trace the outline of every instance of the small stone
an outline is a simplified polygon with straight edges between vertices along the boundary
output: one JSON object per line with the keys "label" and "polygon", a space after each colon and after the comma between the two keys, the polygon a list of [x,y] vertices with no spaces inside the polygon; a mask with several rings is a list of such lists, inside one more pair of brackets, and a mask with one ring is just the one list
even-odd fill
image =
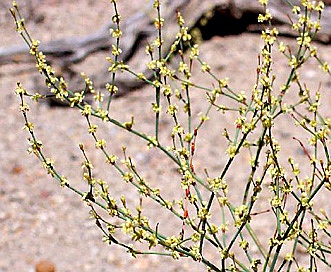
{"label": "small stone", "polygon": [[39,272],[55,272],[55,265],[52,263],[48,261],[44,261],[44,260],[36,264],[36,270],[34,271]]}

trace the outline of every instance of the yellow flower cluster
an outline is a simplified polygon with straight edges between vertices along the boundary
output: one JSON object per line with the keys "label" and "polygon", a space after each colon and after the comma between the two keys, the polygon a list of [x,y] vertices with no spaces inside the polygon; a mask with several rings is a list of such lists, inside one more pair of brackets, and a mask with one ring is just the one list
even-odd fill
{"label": "yellow flower cluster", "polygon": [[216,193],[217,192],[220,190],[222,190],[225,196],[227,194],[228,190],[228,186],[224,178],[216,177],[212,179],[211,178],[207,178],[207,183],[208,181],[211,190]]}
{"label": "yellow flower cluster", "polygon": [[235,226],[238,227],[239,227],[244,224],[248,223],[250,220],[250,215],[248,213],[248,207],[246,205],[242,205],[234,209],[235,221]]}
{"label": "yellow flower cluster", "polygon": [[272,20],[272,16],[269,9],[266,9],[265,14],[259,14],[258,17],[258,22],[262,23],[264,22],[268,22]]}

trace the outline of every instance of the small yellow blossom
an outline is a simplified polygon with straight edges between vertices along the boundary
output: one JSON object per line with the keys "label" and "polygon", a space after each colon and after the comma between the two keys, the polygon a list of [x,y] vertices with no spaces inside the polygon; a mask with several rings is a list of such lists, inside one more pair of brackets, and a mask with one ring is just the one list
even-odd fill
{"label": "small yellow blossom", "polygon": [[229,223],[228,220],[225,224],[221,224],[219,228],[221,229],[219,230],[223,233],[226,233],[229,229],[228,225],[229,227]]}
{"label": "small yellow blossom", "polygon": [[158,0],[154,0],[153,7],[156,8],[160,8],[160,1]]}
{"label": "small yellow blossom", "polygon": [[270,21],[272,18],[272,16],[269,9],[266,9],[265,14],[259,14],[258,17],[258,22],[264,23],[262,22]]}
{"label": "small yellow blossom", "polygon": [[107,163],[109,163],[113,165],[114,165],[117,159],[118,158],[114,155],[111,155],[107,157]]}
{"label": "small yellow blossom", "polygon": [[177,21],[178,25],[182,27],[185,23],[185,21],[183,17],[179,11],[177,13]]}
{"label": "small yellow blossom", "polygon": [[330,67],[328,63],[326,62],[325,61],[321,67],[324,72],[329,73],[330,71]]}
{"label": "small yellow blossom", "polygon": [[283,42],[280,42],[278,48],[278,50],[282,53],[284,53],[286,49],[286,48]]}
{"label": "small yellow blossom", "polygon": [[99,107],[96,111],[97,114],[99,118],[101,118],[103,122],[105,122],[109,120],[108,113],[108,111],[103,110],[100,108]]}
{"label": "small yellow blossom", "polygon": [[28,122],[24,125],[23,130],[31,131],[29,132],[33,131],[34,127],[34,124],[30,122]]}
{"label": "small yellow blossom", "polygon": [[42,163],[44,167],[47,171],[47,173],[51,175],[52,176],[54,176],[54,161],[50,158],[45,158],[45,159]]}
{"label": "small yellow blossom", "polygon": [[112,16],[112,19],[113,23],[118,24],[119,24],[121,20],[121,16],[118,14],[116,14]]}
{"label": "small yellow blossom", "polygon": [[298,6],[293,6],[292,11],[293,14],[300,14],[300,7]]}
{"label": "small yellow blossom", "polygon": [[199,219],[204,220],[210,219],[211,218],[211,214],[209,210],[208,211],[207,207],[203,207],[198,210],[198,214],[197,214]]}
{"label": "small yellow blossom", "polygon": [[226,151],[230,158],[234,158],[236,154],[237,148],[236,146],[231,144],[228,148],[227,151]]}
{"label": "small yellow blossom", "polygon": [[104,94],[99,91],[96,95],[93,96],[94,100],[97,102],[102,102],[104,99]]}
{"label": "small yellow blossom", "polygon": [[154,25],[156,29],[161,29],[164,23],[164,19],[162,18],[156,18],[154,21]]}
{"label": "small yellow blossom", "polygon": [[121,37],[123,36],[121,35],[123,35],[121,30],[117,28],[118,29],[110,29],[110,34],[111,32],[112,37],[117,39]]}
{"label": "small yellow blossom", "polygon": [[85,97],[84,91],[80,92],[75,92],[73,97],[69,97],[70,107],[73,107],[78,104],[82,103]]}
{"label": "small yellow blossom", "polygon": [[219,87],[222,88],[226,88],[228,85],[228,80],[230,79],[226,78],[222,78],[224,79],[220,79],[219,82]]}
{"label": "small yellow blossom", "polygon": [[262,5],[267,5],[268,4],[268,0],[259,0],[259,3]]}
{"label": "small yellow blossom", "polygon": [[177,113],[178,109],[177,105],[171,104],[170,104],[167,110],[167,113],[172,116],[173,116]]}
{"label": "small yellow blossom", "polygon": [[89,126],[88,133],[91,134],[96,133],[98,126],[94,124],[92,124]]}
{"label": "small yellow blossom", "polygon": [[60,179],[60,186],[63,187],[67,185],[68,185],[68,180],[65,176],[61,176]]}
{"label": "small yellow blossom", "polygon": [[38,48],[40,44],[40,41],[38,40],[32,40],[32,42],[30,48],[30,54],[32,55],[36,55],[38,51]]}
{"label": "small yellow blossom", "polygon": [[247,250],[249,246],[249,244],[247,240],[243,240],[239,242],[240,249],[241,247],[243,250]]}
{"label": "small yellow blossom", "polygon": [[37,155],[38,153],[42,148],[42,142],[39,140],[29,140],[29,143],[30,147],[28,148],[28,152],[29,154],[33,153]]}
{"label": "small yellow blossom", "polygon": [[202,61],[201,70],[203,72],[210,72],[210,68],[211,69],[209,65],[207,63],[203,62]]}
{"label": "small yellow blossom", "polygon": [[159,37],[158,37],[152,42],[153,46],[154,46],[158,48],[162,46],[161,45],[165,42]]}
{"label": "small yellow blossom", "polygon": [[17,82],[17,86],[15,90],[15,94],[18,95],[26,95],[27,93],[27,91],[25,90],[20,82]]}
{"label": "small yellow blossom", "polygon": [[26,102],[22,102],[22,103],[19,108],[21,112],[26,113],[30,109],[28,104]]}
{"label": "small yellow blossom", "polygon": [[106,88],[108,92],[112,95],[116,94],[118,91],[118,87],[115,85],[111,85],[113,84],[106,83]]}
{"label": "small yellow blossom", "polygon": [[147,145],[149,149],[150,148],[153,147],[158,146],[158,142],[155,136],[149,136],[148,139],[149,141]]}
{"label": "small yellow blossom", "polygon": [[133,174],[131,172],[128,172],[124,173],[122,177],[125,182],[132,182],[133,180]]}
{"label": "small yellow blossom", "polygon": [[189,41],[193,38],[192,37],[188,32],[188,27],[182,27],[181,30],[181,37],[184,42]]}
{"label": "small yellow blossom", "polygon": [[96,148],[100,149],[104,149],[106,146],[106,141],[104,139],[100,139],[98,140],[97,140],[95,144]]}
{"label": "small yellow blossom", "polygon": [[164,96],[171,96],[172,94],[172,90],[170,85],[164,85],[162,88]]}
{"label": "small yellow blossom", "polygon": [[179,243],[180,245],[181,240],[177,237],[173,235],[174,236],[167,237],[165,240],[165,244],[172,249],[173,249],[178,246]]}
{"label": "small yellow blossom", "polygon": [[124,122],[123,125],[127,130],[131,130],[133,126],[134,122],[134,118],[132,115],[131,120],[132,121]]}
{"label": "small yellow blossom", "polygon": [[321,12],[323,11],[324,7],[324,2],[323,1],[319,1],[316,7],[315,8],[316,11]]}
{"label": "small yellow blossom", "polygon": [[199,55],[199,51],[198,46],[196,43],[192,48],[191,46],[190,59],[194,59],[198,57]]}
{"label": "small yellow blossom", "polygon": [[84,108],[81,110],[81,114],[85,116],[87,116],[91,115],[92,111],[92,106],[88,104],[86,104],[85,106],[84,104]]}
{"label": "small yellow blossom", "polygon": [[178,124],[174,126],[172,130],[172,135],[181,134],[185,133],[184,132],[184,128],[179,124]]}
{"label": "small yellow blossom", "polygon": [[112,55],[117,56],[119,56],[122,52],[122,50],[114,45],[113,43],[112,45]]}
{"label": "small yellow blossom", "polygon": [[152,103],[152,110],[156,113],[160,113],[162,108],[162,106],[157,104],[158,103]]}

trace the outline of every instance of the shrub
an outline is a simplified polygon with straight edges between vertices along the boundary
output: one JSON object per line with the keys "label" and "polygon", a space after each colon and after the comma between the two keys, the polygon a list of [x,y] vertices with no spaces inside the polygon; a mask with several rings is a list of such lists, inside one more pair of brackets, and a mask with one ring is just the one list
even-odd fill
{"label": "shrub", "polygon": [[[121,60],[121,22],[116,1],[112,0],[114,14],[112,19],[116,26],[111,33],[113,42],[109,64],[110,81],[103,90],[96,90],[90,78],[84,74],[85,89],[80,92],[74,92],[68,88],[64,78],[58,77],[39,48],[39,41],[32,38],[25,27],[24,21],[15,2],[11,11],[19,33],[23,37],[36,61],[37,67],[52,95],[29,93],[18,81],[15,93],[20,97],[20,107],[25,123],[24,129],[29,133],[29,153],[36,155],[47,172],[62,185],[80,195],[90,208],[90,213],[98,228],[102,231],[105,242],[123,247],[133,256],[141,254],[158,254],[180,260],[185,257],[204,264],[209,271],[314,271],[318,266],[330,268],[329,255],[330,221],[327,210],[317,208],[313,201],[331,191],[330,175],[331,167],[329,148],[330,119],[325,117],[320,110],[322,92],[318,89],[311,92],[308,85],[300,80],[300,72],[308,62],[314,61],[327,75],[331,76],[329,65],[321,59],[318,50],[312,41],[319,30],[323,3],[303,0],[300,6],[293,6],[292,29],[297,32],[296,47],[284,44],[276,28],[272,26],[272,15],[268,9],[266,0],[258,1],[265,7],[265,12],[257,17],[263,28],[261,35],[263,43],[258,59],[256,82],[248,94],[231,89],[228,78],[218,78],[211,67],[199,57],[199,46],[195,44],[182,16],[178,11],[178,30],[169,52],[163,53],[162,48],[163,43],[162,30],[167,26],[161,15],[161,6],[159,0],[154,0],[156,39],[145,47],[151,61],[145,64],[153,74],[151,78],[134,70]],[[104,172],[104,165],[94,165],[83,143],[79,144],[83,159],[83,177],[87,190],[82,191],[73,186],[68,178],[58,171],[53,160],[44,153],[42,141],[38,138],[28,115],[29,109],[26,99],[30,98],[37,102],[51,97],[68,102],[70,106],[80,112],[87,125],[87,133],[93,138],[97,151],[105,158],[107,167],[116,172],[124,186],[135,188],[139,192],[136,200],[127,195],[118,196],[112,190],[111,181],[97,177],[94,173],[97,166]],[[114,95],[121,91],[116,84],[117,74],[128,73],[149,85],[156,95],[151,107],[153,135],[140,130],[135,117],[125,121],[113,118],[112,107]],[[151,185],[141,173],[138,166],[130,155],[130,147],[122,146],[122,154],[111,154],[109,145],[120,146],[124,143],[110,143],[102,133],[112,125],[126,131],[133,137],[144,141],[149,150],[155,149],[161,152],[165,159],[157,165],[162,168],[175,196],[172,200],[165,192]],[[199,158],[200,141],[208,139],[208,130],[203,130],[207,122],[216,122],[210,126],[220,125],[226,116],[236,116],[234,126],[226,127],[218,140],[227,142],[227,149],[218,151],[226,157],[224,165],[216,162],[218,173],[212,176],[206,167],[208,158]],[[287,118],[296,130],[302,129],[299,136],[293,137],[293,142],[301,148],[306,160],[299,164],[295,157],[284,157],[282,147],[285,140],[277,134],[282,118]],[[275,50],[279,51],[286,60],[288,73],[284,82],[273,72]],[[154,206],[169,214],[174,229],[162,229],[165,223],[147,215]],[[206,95],[205,113],[198,115],[192,97],[199,89]],[[201,72],[211,77],[214,83],[209,85],[196,84],[191,70],[200,65]],[[237,172],[248,174],[241,181],[242,195],[238,196],[234,183],[228,180],[229,173]],[[269,236],[261,235],[259,222],[263,219],[272,221],[273,229],[267,230]],[[162,120],[173,122],[167,137],[160,133]],[[235,165],[236,159],[249,156],[246,165]],[[89,103],[85,96],[91,93],[96,103]],[[208,120],[212,112],[218,112],[220,118]],[[176,167],[176,174],[172,173],[172,167]],[[156,171],[151,164],[150,171]]]}

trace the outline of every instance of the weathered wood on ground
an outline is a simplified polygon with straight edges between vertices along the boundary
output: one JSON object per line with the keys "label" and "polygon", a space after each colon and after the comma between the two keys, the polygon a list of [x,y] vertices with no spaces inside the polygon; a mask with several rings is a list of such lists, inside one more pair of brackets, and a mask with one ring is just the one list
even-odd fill
{"label": "weathered wood on ground", "polygon": [[[204,28],[200,23],[202,18],[210,20],[218,16],[221,19],[219,25],[216,25],[215,33],[223,34],[230,33],[231,35],[231,28],[241,26],[237,29],[232,29],[236,33],[252,30],[256,31],[258,27],[256,21],[257,15],[263,10],[257,0],[210,0],[206,1],[194,0],[167,0],[162,7],[162,16],[165,20],[165,26],[163,31],[164,43],[163,48],[164,52],[168,51],[178,30],[176,11],[178,10],[183,14],[187,26],[191,29],[195,27]],[[48,57],[48,60],[52,62],[56,61],[58,67],[67,67],[62,71],[66,77],[65,71],[71,72],[70,67],[72,64],[81,62],[87,57],[95,52],[102,50],[109,50],[111,43],[109,29],[114,27],[113,23],[108,23],[100,30],[90,35],[82,37],[73,37],[57,40],[51,43],[42,44],[40,48]],[[121,58],[131,67],[135,67],[136,71],[144,72],[147,76],[151,76],[151,72],[147,70],[145,64],[150,59],[145,53],[145,45],[155,39],[156,32],[153,23],[155,16],[155,10],[149,9],[137,13],[128,20],[121,24],[121,29],[124,35],[121,39],[121,48],[123,52]],[[271,12],[276,23],[280,25],[279,28],[282,33],[288,35],[295,35],[291,30],[288,16],[291,15],[291,8],[286,2],[286,0],[271,0],[269,6]],[[0,48],[0,65],[15,62],[29,62],[34,60],[29,54],[26,46],[12,46],[8,48]],[[331,40],[331,7],[327,6],[324,11],[321,23],[322,29],[317,37],[318,40],[329,44]],[[126,73],[119,75],[116,84],[120,87],[121,95],[135,88],[139,88],[143,83],[138,81]],[[92,77],[98,87],[104,86],[109,77],[105,63],[105,67],[96,72]],[[294,4],[298,4],[299,0],[290,0]],[[71,78],[80,76],[71,74]],[[327,0],[325,4],[331,4]]]}

